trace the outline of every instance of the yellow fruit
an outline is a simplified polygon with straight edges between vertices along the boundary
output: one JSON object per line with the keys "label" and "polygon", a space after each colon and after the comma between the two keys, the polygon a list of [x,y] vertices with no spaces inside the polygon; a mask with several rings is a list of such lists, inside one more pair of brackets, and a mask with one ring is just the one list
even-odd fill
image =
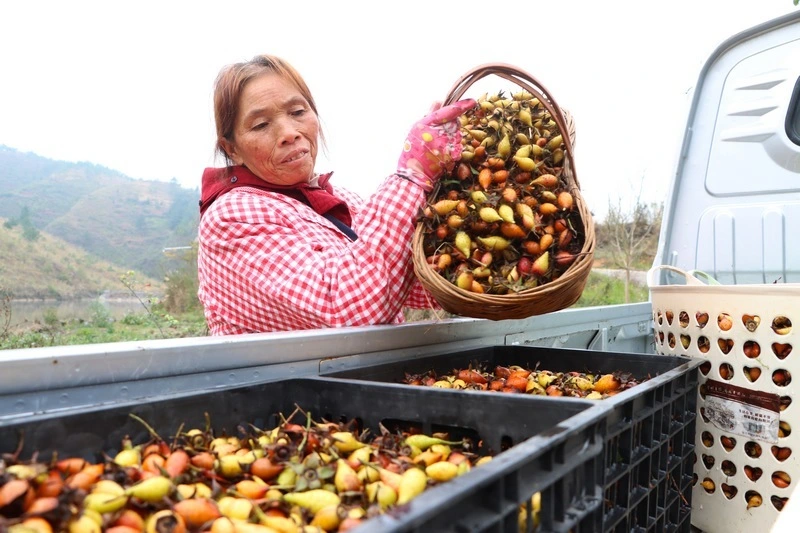
{"label": "yellow fruit", "polygon": [[435,481],[440,482],[447,481],[457,476],[458,472],[458,465],[444,461],[439,461],[426,467],[425,471],[428,476]]}
{"label": "yellow fruit", "polygon": [[171,493],[174,488],[169,478],[159,476],[146,479],[128,488],[125,492],[128,496],[133,496],[141,500],[151,503],[158,503]]}
{"label": "yellow fruit", "polygon": [[102,514],[115,512],[123,508],[126,504],[128,500],[127,496],[121,495],[115,495],[104,493],[89,493],[84,499],[83,504],[86,509],[90,509]]}
{"label": "yellow fruit", "polygon": [[514,212],[512,207],[508,205],[504,204],[498,208],[498,213],[502,219],[506,222],[510,223],[514,223]]}
{"label": "yellow fruit", "polygon": [[427,476],[420,468],[410,468],[404,472],[401,476],[398,492],[398,497],[397,502],[399,506],[409,502],[423,492],[427,485]]}
{"label": "yellow fruit", "polygon": [[491,456],[483,456],[476,461],[475,466],[480,466],[489,462],[493,459],[492,458]]}
{"label": "yellow fruit", "polygon": [[359,440],[350,432],[334,432],[330,435],[334,440],[334,447],[340,452],[348,453],[367,445]]}
{"label": "yellow fruit", "polygon": [[513,156],[513,159],[521,170],[528,172],[532,171],[536,168],[536,164],[534,160],[528,157]]}
{"label": "yellow fruit", "polygon": [[482,207],[479,211],[479,215],[482,220],[489,223],[496,222],[502,220],[502,218],[496,210],[490,207]]}
{"label": "yellow fruit", "polygon": [[84,514],[71,521],[69,524],[69,533],[101,533],[101,528],[99,524],[91,518]]}
{"label": "yellow fruit", "polygon": [[318,527],[325,531],[335,531],[338,527],[341,521],[338,511],[338,503],[324,507],[316,512],[310,524],[312,526]]}
{"label": "yellow fruit", "polygon": [[299,493],[289,493],[285,495],[283,499],[290,504],[297,505],[310,511],[315,514],[322,508],[333,505],[337,505],[341,502],[338,495],[332,492],[322,489],[313,489],[308,491]]}
{"label": "yellow fruit", "polygon": [[119,452],[114,458],[114,463],[120,466],[125,467],[139,466],[141,463],[141,455],[138,448],[132,448],[130,449],[125,449]]}

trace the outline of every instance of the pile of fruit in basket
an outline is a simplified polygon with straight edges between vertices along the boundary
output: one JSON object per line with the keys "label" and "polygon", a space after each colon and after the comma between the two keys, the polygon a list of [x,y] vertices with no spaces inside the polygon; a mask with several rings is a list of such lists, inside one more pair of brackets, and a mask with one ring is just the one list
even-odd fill
{"label": "pile of fruit in basket", "polygon": [[[131,414],[150,431],[151,440],[135,446],[127,437],[119,452],[94,462],[74,457],[32,458],[23,462],[17,453],[6,453],[0,461],[0,530],[12,533],[50,533],[54,531],[130,533],[180,533],[195,531],[245,533],[346,531],[383,512],[404,505],[430,487],[457,477],[492,459],[490,455],[481,455],[469,438],[451,442],[444,433],[431,435],[390,432],[381,426],[381,435],[357,430],[354,420],[349,423],[318,422],[299,409],[271,430],[239,427],[239,436],[214,435],[209,422],[205,429],[180,430],[174,437],[166,441],[142,420]],[[296,416],[303,416],[302,425],[293,421]],[[534,498],[534,513],[538,514],[538,500]]]}
{"label": "pile of fruit in basket", "polygon": [[423,248],[428,263],[443,277],[461,289],[485,294],[506,294],[533,288],[558,278],[578,257],[585,241],[585,232],[574,194],[577,189],[567,181],[563,167],[565,159],[564,132],[560,131],[555,120],[538,98],[523,90],[507,98],[502,92],[478,98],[479,106],[461,116],[463,151],[460,162],[441,180],[419,218],[423,226]]}
{"label": "pile of fruit in basket", "polygon": [[458,389],[484,390],[511,393],[525,393],[535,395],[574,397],[589,399],[604,399],[642,383],[650,377],[638,381],[630,372],[617,371],[612,373],[570,372],[553,372],[548,370],[528,369],[516,365],[507,367],[499,365],[492,369],[485,369],[478,365],[462,369],[455,369],[448,373],[438,375],[433,369],[420,374],[406,374],[402,382],[411,385]]}

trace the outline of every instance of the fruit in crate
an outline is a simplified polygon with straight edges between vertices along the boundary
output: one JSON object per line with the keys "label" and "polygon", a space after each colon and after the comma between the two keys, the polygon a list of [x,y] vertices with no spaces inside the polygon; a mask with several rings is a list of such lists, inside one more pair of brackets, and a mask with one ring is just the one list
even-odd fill
{"label": "fruit in crate", "polygon": [[461,116],[463,150],[460,162],[441,180],[419,218],[423,226],[423,249],[429,265],[450,282],[463,290],[489,294],[506,294],[533,288],[553,280],[565,272],[580,254],[585,240],[584,225],[576,205],[575,189],[564,174],[565,154],[564,132],[560,131],[556,121],[538,98],[524,90],[508,96],[501,92],[479,98],[479,106]]}
{"label": "fruit in crate", "polygon": [[165,440],[142,419],[131,415],[149,430],[150,441],[134,445],[126,436],[117,452],[106,455],[97,449],[99,461],[57,456],[20,459],[20,452],[3,454],[0,464],[0,530],[16,533],[67,531],[80,533],[110,530],[120,533],[143,531],[179,533],[197,531],[264,532],[273,531],[345,531],[375,516],[411,502],[429,488],[461,476],[492,459],[469,438],[451,440],[447,434],[413,434],[399,430],[393,433],[381,426],[379,435],[358,428],[355,423],[317,421],[299,408],[272,429],[239,426],[239,435],[215,434],[210,428],[182,430]]}
{"label": "fruit in crate", "polygon": [[456,389],[484,390],[511,393],[525,393],[535,395],[560,396],[575,397],[587,399],[604,399],[644,382],[649,378],[638,380],[630,373],[619,371],[611,373],[572,372],[553,372],[548,370],[530,369],[519,366],[511,366],[507,367],[499,365],[492,369],[487,369],[477,365],[443,374],[438,374],[433,370],[418,374],[405,373],[403,383],[411,385]]}

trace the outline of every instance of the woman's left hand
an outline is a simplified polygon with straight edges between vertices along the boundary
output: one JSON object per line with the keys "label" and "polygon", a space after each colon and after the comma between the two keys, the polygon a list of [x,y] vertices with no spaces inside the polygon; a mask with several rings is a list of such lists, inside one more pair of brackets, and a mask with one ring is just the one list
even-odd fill
{"label": "woman's left hand", "polygon": [[453,168],[455,161],[460,159],[462,148],[460,126],[458,117],[478,104],[472,99],[465,99],[444,107],[434,106],[434,110],[414,125],[407,136],[404,147],[398,162],[397,173],[429,191],[445,171]]}

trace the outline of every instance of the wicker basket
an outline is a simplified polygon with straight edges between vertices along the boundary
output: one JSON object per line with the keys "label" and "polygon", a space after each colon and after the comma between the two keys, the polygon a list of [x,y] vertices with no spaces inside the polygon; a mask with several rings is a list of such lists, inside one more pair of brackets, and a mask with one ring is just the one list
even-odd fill
{"label": "wicker basket", "polygon": [[418,279],[445,311],[457,315],[495,320],[508,319],[519,319],[556,311],[571,306],[580,298],[592,267],[595,247],[595,237],[594,222],[581,193],[574,162],[575,127],[571,116],[559,107],[547,89],[532,76],[513,66],[500,63],[492,63],[478,66],[465,74],[454,84],[444,102],[447,105],[459,100],[470,86],[480,79],[492,74],[510,81],[529,92],[539,99],[556,122],[564,137],[565,155],[562,176],[575,200],[575,207],[579,212],[584,228],[585,240],[579,256],[562,275],[555,279],[534,288],[507,294],[482,294],[460,289],[442,276],[427,262],[423,246],[424,228],[422,223],[418,224],[412,241],[414,270]]}

